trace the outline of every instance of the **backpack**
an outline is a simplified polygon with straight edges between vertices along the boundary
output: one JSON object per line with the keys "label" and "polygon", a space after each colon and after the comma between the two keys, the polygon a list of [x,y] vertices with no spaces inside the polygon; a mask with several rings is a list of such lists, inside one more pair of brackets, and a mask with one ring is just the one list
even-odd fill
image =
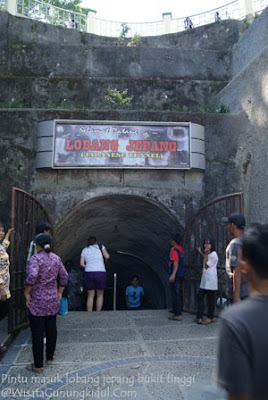
{"label": "backpack", "polygon": [[[179,261],[178,270],[176,274],[176,276],[180,278],[184,277],[184,254],[181,252],[180,252],[178,248],[174,247],[173,250],[174,250],[178,253],[179,257]],[[171,269],[172,267],[172,261],[170,263],[171,265]]]}

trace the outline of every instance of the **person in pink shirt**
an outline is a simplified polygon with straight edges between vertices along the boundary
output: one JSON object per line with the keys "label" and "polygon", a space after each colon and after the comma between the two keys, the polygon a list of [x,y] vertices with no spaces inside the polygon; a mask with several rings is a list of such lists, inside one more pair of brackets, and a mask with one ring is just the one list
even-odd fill
{"label": "person in pink shirt", "polygon": [[[29,317],[32,336],[32,346],[34,362],[26,367],[29,370],[36,372],[42,372],[43,368],[43,361],[44,333],[46,338],[46,362],[51,365],[54,355],[57,338],[56,317],[58,312],[60,299],[68,280],[68,274],[59,256],[52,252],[52,236],[46,233],[42,233],[36,236],[35,241],[37,252],[30,258],[28,274],[25,284],[25,293],[26,305],[29,311]],[[59,289],[58,286],[58,276],[59,278]]]}

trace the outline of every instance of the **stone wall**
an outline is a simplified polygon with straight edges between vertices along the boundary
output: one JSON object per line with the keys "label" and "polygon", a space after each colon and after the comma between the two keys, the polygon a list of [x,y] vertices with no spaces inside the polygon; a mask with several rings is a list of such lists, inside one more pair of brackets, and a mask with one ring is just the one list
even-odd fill
{"label": "stone wall", "polygon": [[[102,38],[10,16],[6,13],[0,13],[0,127],[0,155],[3,161],[0,197],[1,215],[7,223],[10,217],[10,192],[13,185],[32,193],[50,213],[55,230],[55,238],[59,253],[64,259],[71,258],[79,264],[79,254],[89,234],[99,233],[101,239],[113,253],[112,271],[120,266],[126,283],[129,279],[128,273],[137,267],[144,279],[150,282],[151,272],[157,277],[148,287],[157,288],[161,283],[163,290],[155,307],[164,307],[168,302],[168,278],[167,263],[171,234],[177,232],[182,233],[189,220],[202,205],[218,196],[241,191],[245,185],[248,193],[251,188],[258,189],[260,210],[265,192],[260,181],[254,187],[252,181],[260,171],[258,161],[264,162],[266,155],[260,147],[266,145],[264,113],[253,103],[251,119],[247,113],[232,105],[242,98],[241,92],[250,79],[249,71],[245,76],[241,74],[232,81],[214,102],[215,97],[231,79],[232,46],[241,38],[246,26],[240,21],[226,21],[174,35],[166,35],[156,38],[143,38],[138,48],[119,46],[116,39]],[[152,170],[35,170],[36,133],[38,122],[52,119],[181,122],[192,122],[205,126],[206,152],[206,171]],[[132,106],[143,111],[92,111],[104,107],[103,100],[109,86],[129,90],[129,95],[134,97]],[[186,106],[217,104],[228,104],[235,114],[200,114],[165,111],[151,111]],[[263,78],[265,51],[260,54],[260,63],[253,66]],[[261,84],[256,75],[254,93],[257,99],[261,92]],[[18,103],[23,109],[3,109],[5,103]],[[248,156],[250,146],[255,149],[256,159]],[[252,207],[250,195],[246,200],[248,207]],[[253,144],[255,131],[258,138]],[[262,106],[268,105],[262,98]],[[260,135],[260,125],[264,131]],[[240,93],[235,93],[235,86]]]}
{"label": "stone wall", "polygon": [[260,16],[256,17],[256,18],[246,31],[239,41],[234,45],[233,50],[233,78],[237,75],[246,67],[252,62],[254,58],[258,56],[267,46],[268,29],[268,25],[267,21],[268,17],[268,6]]}
{"label": "stone wall", "polygon": [[[203,203],[221,195],[242,189],[241,180],[243,173],[243,164],[246,160],[246,155],[238,153],[239,142],[245,133],[249,134],[246,119],[241,116],[210,114],[188,114],[168,112],[154,112],[108,111],[104,112],[76,111],[8,110],[1,110],[0,115],[1,156],[4,161],[2,173],[5,178],[5,184],[1,183],[1,209],[8,213],[10,188],[14,185],[35,194],[52,213],[53,220],[57,222],[84,198],[84,193],[100,194],[115,193],[119,192],[131,194],[135,193],[157,199],[180,216],[182,227],[186,222],[185,215],[181,214],[182,206],[185,202],[187,209],[187,215],[191,216]],[[206,171],[203,179],[203,172],[193,171],[172,171],[114,170],[110,171],[92,170],[55,170],[49,171],[35,170],[35,140],[38,120],[61,119],[138,121],[185,122],[190,121],[205,126],[206,144]],[[55,199],[55,193],[60,197]]]}
{"label": "stone wall", "polygon": [[247,128],[238,143],[237,152],[237,161],[243,169],[243,173],[241,182],[245,196],[245,212],[249,222],[268,222],[268,175],[267,171],[268,161],[268,137],[267,133],[268,115],[268,72],[267,68],[268,60],[268,26],[267,22],[268,14],[268,7],[252,24],[250,28],[242,39],[234,48],[233,53],[235,77],[224,89],[218,97],[218,101],[227,105],[231,111],[244,115],[247,120]]}
{"label": "stone wall", "polygon": [[122,46],[117,39],[100,37],[71,30],[47,25],[40,22],[15,17],[0,11],[0,42],[1,46],[0,69],[0,104],[15,104],[24,108],[102,109],[110,105],[105,98],[108,88],[116,88],[121,91],[127,89],[132,99],[131,108],[155,110],[195,106],[207,106],[230,80],[231,74],[230,67],[232,46],[237,42],[244,31],[245,25],[238,21],[223,21],[219,24],[213,24],[199,28],[194,31],[141,39],[138,47],[129,47],[127,40]]}

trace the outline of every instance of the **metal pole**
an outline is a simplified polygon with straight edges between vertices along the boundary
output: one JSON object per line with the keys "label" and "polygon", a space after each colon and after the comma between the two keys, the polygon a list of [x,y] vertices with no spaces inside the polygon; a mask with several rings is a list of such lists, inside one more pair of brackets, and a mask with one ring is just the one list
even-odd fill
{"label": "metal pole", "polygon": [[116,287],[117,275],[118,274],[114,273],[114,281],[113,296],[113,311],[116,311]]}

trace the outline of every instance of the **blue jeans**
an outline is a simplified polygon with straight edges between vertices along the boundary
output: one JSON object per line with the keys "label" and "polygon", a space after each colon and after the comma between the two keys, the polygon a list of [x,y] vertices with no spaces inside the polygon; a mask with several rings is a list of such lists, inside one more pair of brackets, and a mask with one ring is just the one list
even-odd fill
{"label": "blue jeans", "polygon": [[175,281],[172,283],[170,283],[171,295],[172,300],[172,304],[174,315],[180,315],[182,314],[183,304],[183,284],[184,278],[182,278],[176,277]]}

